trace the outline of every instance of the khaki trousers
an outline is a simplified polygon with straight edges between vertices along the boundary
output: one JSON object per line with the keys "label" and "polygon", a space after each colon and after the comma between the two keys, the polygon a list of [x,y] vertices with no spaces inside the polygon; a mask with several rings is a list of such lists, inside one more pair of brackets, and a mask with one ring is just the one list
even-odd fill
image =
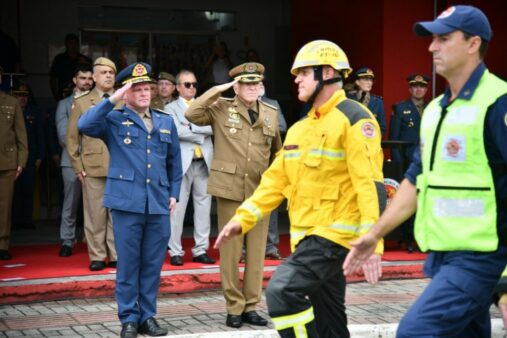
{"label": "khaki trousers", "polygon": [[[220,267],[222,288],[226,302],[226,309],[228,314],[235,315],[240,315],[241,313],[255,310],[256,305],[261,299],[264,262],[269,220],[269,215],[261,221],[249,232],[245,235],[237,236],[232,239],[220,248]],[[218,228],[220,232],[223,227],[234,215],[236,210],[241,204],[240,202],[217,197]],[[243,281],[243,287],[240,286],[239,263],[242,254],[243,242],[246,246],[245,269]]]}
{"label": "khaki trousers", "polygon": [[14,184],[15,180],[16,170],[0,170],[0,250],[8,250],[9,246],[11,230],[12,214],[12,205],[14,190]]}
{"label": "khaki trousers", "polygon": [[88,252],[90,261],[105,261],[107,257],[111,261],[116,261],[117,259],[112,226],[112,219],[110,211],[102,206],[106,179],[105,177],[92,177],[86,176],[83,188],[84,229],[86,239],[88,248]]}

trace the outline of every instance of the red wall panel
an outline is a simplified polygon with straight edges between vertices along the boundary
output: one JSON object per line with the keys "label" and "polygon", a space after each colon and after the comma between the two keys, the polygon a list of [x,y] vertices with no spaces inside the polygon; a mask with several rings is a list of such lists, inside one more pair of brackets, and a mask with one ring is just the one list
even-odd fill
{"label": "red wall panel", "polygon": [[[434,13],[434,2],[430,0],[419,1],[391,0],[378,1],[374,0],[353,1],[337,0],[324,0],[318,1],[294,0],[292,8],[292,36],[293,56],[305,42],[317,39],[329,39],[343,48],[348,57],[352,67],[356,69],[362,66],[369,66],[374,70],[377,78],[372,92],[384,97],[386,116],[389,120],[392,104],[404,99],[409,95],[405,76],[414,72],[422,72],[431,77],[432,67],[432,59],[428,49],[431,39],[418,37],[413,33],[412,28],[415,22],[432,20]],[[488,17],[493,28],[493,38],[485,61],[489,68],[498,75],[507,79],[507,3],[503,0],[467,0],[467,2],[482,9]],[[451,4],[459,4],[460,1],[437,0],[437,15]],[[437,75],[437,95],[443,91],[446,82]],[[427,97],[430,99],[431,89]]]}

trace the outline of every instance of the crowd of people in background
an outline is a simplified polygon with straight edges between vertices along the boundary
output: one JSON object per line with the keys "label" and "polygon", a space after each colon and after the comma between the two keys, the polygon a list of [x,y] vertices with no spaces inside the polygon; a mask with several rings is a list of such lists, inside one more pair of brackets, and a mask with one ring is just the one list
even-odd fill
{"label": "crowd of people in background", "polygon": [[[106,178],[107,149],[97,150],[95,146],[88,146],[77,132],[76,121],[72,121],[73,128],[68,128],[72,110],[80,107],[79,102],[88,101],[74,117],[76,119],[100,99],[97,95],[112,94],[116,69],[114,62],[106,58],[91,59],[80,53],[78,35],[69,34],[64,39],[65,51],[55,56],[49,71],[51,92],[58,106],[55,111],[44,111],[38,107],[34,96],[24,78],[14,78],[12,87],[3,91],[17,97],[24,116],[28,144],[28,161],[21,177],[16,182],[12,197],[12,225],[22,228],[35,228],[31,211],[35,193],[34,189],[38,170],[53,171],[52,180],[57,180],[61,195],[60,235],[62,246],[59,253],[61,257],[71,256],[74,244],[82,239],[87,243],[90,254],[90,270],[100,270],[108,266],[114,267],[116,262],[111,231],[111,224],[105,221],[110,226],[100,226],[95,214],[98,209],[105,215],[107,211],[98,205],[92,207],[87,204],[99,201],[103,190],[99,189],[96,195],[89,193],[94,177]],[[428,82],[426,74],[412,74],[409,83],[409,99],[393,106],[393,114],[391,119],[390,134],[386,135],[386,122],[383,99],[371,92],[376,77],[371,67],[358,68],[345,86],[348,97],[364,104],[373,112],[379,123],[385,139],[407,141],[410,145],[402,148],[403,155],[401,159],[399,149],[392,150],[393,159],[407,166],[416,140]],[[185,197],[190,200],[187,213],[186,203],[182,202],[173,224],[173,236],[168,246],[171,265],[182,265],[184,253],[179,242],[184,223],[194,224],[194,239],[197,243],[192,256],[206,255],[209,239],[209,225],[200,228],[202,223],[209,223],[211,199],[205,203],[204,213],[200,208],[199,189],[208,184],[205,178],[201,184],[191,179],[187,191],[193,198]],[[182,69],[176,76],[163,70],[151,75],[154,80],[151,84],[151,107],[168,111],[172,114],[183,119],[184,108],[203,90],[194,71]],[[215,85],[226,83],[230,80],[228,72],[232,67],[231,54],[225,42],[219,42],[213,49],[206,64]],[[279,239],[278,228],[279,209],[275,209],[271,215],[266,252],[266,259],[283,259],[277,247]],[[264,85],[260,89],[259,99],[277,108],[280,131],[283,136],[287,129],[287,124],[278,100],[268,98]],[[245,61],[257,62],[261,59],[255,49],[250,49],[241,54]],[[85,238],[76,238],[76,225],[83,223]],[[98,158],[88,173],[81,166],[94,157]],[[95,245],[97,236],[105,243],[105,248]],[[97,69],[101,67],[111,68],[102,76]],[[407,241],[409,251],[415,250],[411,239]],[[230,88],[224,95],[232,97],[233,93]],[[203,168],[209,170],[211,164],[209,160]],[[240,261],[244,262],[246,253],[244,249]],[[415,96],[412,88],[421,88]],[[207,142],[212,142],[213,136],[209,134]],[[207,255],[203,261],[213,262]],[[209,157],[205,151],[201,158]],[[83,185],[85,176],[89,184]],[[203,196],[208,196],[204,188]],[[204,149],[213,147],[207,144]],[[193,212],[193,218],[188,215]]]}

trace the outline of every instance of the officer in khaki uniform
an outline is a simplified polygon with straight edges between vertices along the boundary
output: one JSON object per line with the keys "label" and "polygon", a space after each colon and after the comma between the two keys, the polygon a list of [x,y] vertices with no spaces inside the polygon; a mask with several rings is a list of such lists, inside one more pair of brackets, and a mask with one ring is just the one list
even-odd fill
{"label": "officer in khaki uniform", "polygon": [[172,102],[176,99],[174,94],[176,87],[176,82],[175,78],[172,74],[165,72],[159,72],[156,85],[157,89],[157,96],[151,99],[150,108],[159,109],[163,111],[166,105]]}
{"label": "officer in khaki uniform", "polygon": [[95,88],[89,92],[75,99],[69,119],[67,129],[67,150],[73,168],[83,187],[84,227],[90,261],[90,270],[94,271],[103,270],[106,266],[105,259],[109,258],[109,267],[116,267],[116,253],[110,212],[102,204],[109,160],[109,153],[106,146],[102,140],[81,134],[76,126],[79,118],[103,99],[113,94],[113,87],[115,82],[116,66],[112,61],[104,57],[100,57],[95,60],[93,70],[93,78],[95,82]]}
{"label": "officer in khaki uniform", "polygon": [[[17,99],[7,94],[0,90],[0,194],[0,260],[6,260],[12,258],[8,251],[11,228],[12,204],[15,180],[21,173],[26,164],[28,156],[28,145],[23,113],[18,103]],[[1,76],[3,71],[0,66],[0,85],[1,83]]]}
{"label": "officer in khaki uniform", "polygon": [[[214,155],[208,181],[208,193],[217,197],[218,225],[220,230],[234,214],[235,211],[245,199],[249,197],[260,183],[261,175],[267,168],[281,146],[277,114],[277,109],[259,100],[259,83],[263,78],[264,66],[258,63],[246,63],[232,69],[229,74],[235,81],[213,87],[195,100],[185,113],[185,117],[191,122],[197,125],[212,125],[214,137]],[[261,224],[245,236],[236,238],[220,248],[220,263],[222,284],[228,314],[226,324],[231,327],[239,328],[243,321],[255,325],[266,325],[267,321],[255,313],[255,307],[261,298],[263,267],[269,216]],[[243,288],[240,288],[238,264],[244,241],[246,245],[246,263]],[[220,97],[221,93],[232,87],[237,95],[232,99]]]}

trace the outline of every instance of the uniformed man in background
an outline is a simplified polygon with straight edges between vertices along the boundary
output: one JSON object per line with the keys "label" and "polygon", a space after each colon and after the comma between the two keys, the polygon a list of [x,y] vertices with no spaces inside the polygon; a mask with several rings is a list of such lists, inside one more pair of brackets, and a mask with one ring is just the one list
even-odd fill
{"label": "uniformed man in background", "polygon": [[[21,173],[26,164],[28,156],[28,145],[23,113],[16,99],[0,90],[0,191],[0,260],[6,260],[11,259],[11,255],[8,250],[9,246],[11,229],[12,203],[14,188],[14,183]],[[0,84],[3,70],[0,66]]]}
{"label": "uniformed man in background", "polygon": [[419,130],[422,113],[427,104],[424,99],[428,89],[428,83],[429,79],[426,75],[420,74],[413,74],[407,77],[409,88],[410,97],[406,100],[393,105],[393,110],[390,122],[390,128],[389,139],[394,140],[410,142],[412,144],[400,149],[392,149],[392,160],[402,162],[405,171],[411,161],[412,155],[419,137]]}
{"label": "uniformed man in background", "polygon": [[113,94],[116,71],[116,66],[112,61],[104,57],[100,57],[95,60],[93,68],[93,78],[95,82],[95,88],[88,93],[76,98],[69,119],[67,129],[67,141],[66,148],[73,168],[82,185],[83,190],[84,228],[90,262],[89,270],[94,271],[103,270],[106,266],[106,258],[110,267],[116,267],[116,253],[110,212],[102,206],[102,202],[106,180],[109,157],[108,149],[102,140],[84,135],[78,132],[77,123],[79,117],[85,114],[88,110]]}
{"label": "uniformed man in background", "polygon": [[[154,317],[157,309],[156,302],[160,279],[160,274],[170,234],[170,213],[174,212],[179,195],[182,175],[180,148],[176,126],[172,118],[162,111],[150,108],[150,65],[143,63],[134,63],[122,70],[118,75],[118,81],[125,85],[109,98],[101,102],[80,118],[78,125],[81,132],[92,137],[99,137],[107,144],[111,158],[104,198],[104,206],[112,210],[115,241],[118,253],[118,261],[116,279],[116,297],[118,304],[118,314],[122,325],[121,338],[136,338],[138,333],[154,336],[167,336],[167,330],[160,327]],[[125,99],[125,105],[117,109],[112,109],[121,99]]]}
{"label": "uniformed man in background", "polygon": [[[413,153],[419,138],[420,123],[423,111],[427,104],[424,99],[427,92],[429,79],[426,75],[420,74],[412,74],[406,78],[408,79],[410,97],[406,100],[393,105],[393,111],[390,123],[389,139],[392,140],[409,142],[409,144],[403,145],[399,148],[393,147],[391,150],[392,160],[401,163],[404,172],[411,163]],[[405,242],[407,251],[410,253],[415,250],[413,229],[414,217],[410,217],[402,226],[402,240]]]}
{"label": "uniformed man in background", "polygon": [[157,93],[156,97],[152,97],[150,107],[158,109],[163,110],[166,105],[172,102],[176,99],[175,94],[176,85],[176,81],[175,77],[171,74],[166,72],[160,72],[158,75],[157,81],[156,83]]}
{"label": "uniformed man in background", "polygon": [[33,204],[36,175],[45,156],[45,142],[43,114],[34,102],[32,94],[28,85],[24,83],[19,83],[11,90],[11,94],[16,97],[23,113],[28,145],[28,159],[25,167],[22,173],[16,181],[15,186],[13,201],[12,222],[15,227],[34,229],[33,220]]}
{"label": "uniformed man in background", "polygon": [[347,96],[365,105],[375,116],[379,124],[383,136],[386,131],[386,124],[384,108],[384,103],[382,97],[375,95],[371,92],[374,83],[375,77],[373,70],[368,67],[360,67],[355,73],[356,80],[354,84],[355,90],[347,92]]}
{"label": "uniformed man in background", "polygon": [[[229,75],[234,81],[213,87],[194,101],[185,114],[188,120],[197,125],[212,125],[214,139],[214,156],[208,181],[208,192],[217,198],[218,225],[220,230],[234,214],[240,203],[250,196],[258,185],[262,174],[268,167],[281,145],[278,122],[277,109],[259,100],[259,86],[265,70],[264,66],[258,63],[245,63],[230,70]],[[227,316],[226,325],[237,329],[245,322],[255,325],[267,325],[267,321],[255,312],[256,304],[261,300],[264,259],[269,217],[260,222],[258,226],[247,235],[236,238],[220,248],[220,263],[222,287],[226,301]],[[246,245],[245,268],[243,288],[240,288],[239,270],[238,263],[242,254],[243,241]],[[231,99],[220,97],[221,93],[232,87],[236,95]]]}

